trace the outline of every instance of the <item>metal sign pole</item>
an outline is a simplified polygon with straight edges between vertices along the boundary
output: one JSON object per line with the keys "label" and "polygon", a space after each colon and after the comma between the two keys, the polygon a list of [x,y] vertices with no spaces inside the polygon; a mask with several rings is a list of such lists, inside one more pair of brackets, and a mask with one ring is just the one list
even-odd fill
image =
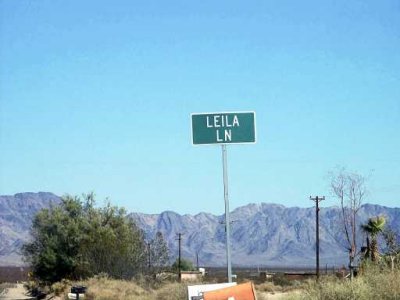
{"label": "metal sign pole", "polygon": [[229,206],[228,189],[228,185],[227,162],[227,153],[226,146],[227,145],[223,144],[221,145],[222,149],[223,172],[224,195],[225,209],[225,215],[226,247],[227,267],[227,271],[228,283],[232,282],[231,258],[230,247],[230,223]]}
{"label": "metal sign pole", "polygon": [[225,209],[225,221],[226,243],[227,274],[228,282],[232,282],[232,274],[230,242],[230,224],[228,190],[227,159],[227,153],[226,144],[234,144],[255,143],[256,139],[255,112],[245,112],[196,113],[191,113],[192,145],[204,145],[221,144],[222,148],[223,172],[224,195]]}

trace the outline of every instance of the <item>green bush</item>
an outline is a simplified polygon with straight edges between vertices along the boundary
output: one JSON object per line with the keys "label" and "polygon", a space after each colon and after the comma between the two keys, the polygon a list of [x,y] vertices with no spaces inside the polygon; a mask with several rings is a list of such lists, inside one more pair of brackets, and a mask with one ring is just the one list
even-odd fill
{"label": "green bush", "polygon": [[[192,262],[186,259],[184,259],[182,258],[180,263],[181,271],[194,271],[195,269]],[[172,270],[177,271],[179,266],[179,261],[180,260],[176,259],[172,266]]]}
{"label": "green bush", "polygon": [[22,250],[26,261],[30,264],[34,276],[43,282],[52,283],[60,281],[64,278],[75,280],[92,276],[101,272],[107,272],[111,277],[127,279],[142,271],[146,261],[144,240],[143,233],[132,220],[127,217],[125,210],[108,204],[104,208],[95,206],[94,194],[89,194],[83,198],[69,196],[63,197],[60,205],[46,209],[41,210],[34,218],[31,231],[32,241],[24,245]]}

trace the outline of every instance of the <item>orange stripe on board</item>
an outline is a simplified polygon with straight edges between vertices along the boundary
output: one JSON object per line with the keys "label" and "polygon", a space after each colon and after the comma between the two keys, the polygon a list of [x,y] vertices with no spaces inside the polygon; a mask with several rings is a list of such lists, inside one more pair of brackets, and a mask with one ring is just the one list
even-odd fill
{"label": "orange stripe on board", "polygon": [[253,285],[251,282],[247,282],[249,283],[240,284],[236,286],[221,289],[213,291],[206,292],[203,294],[204,300],[228,300],[231,296],[231,299],[238,300],[256,300],[256,297]]}

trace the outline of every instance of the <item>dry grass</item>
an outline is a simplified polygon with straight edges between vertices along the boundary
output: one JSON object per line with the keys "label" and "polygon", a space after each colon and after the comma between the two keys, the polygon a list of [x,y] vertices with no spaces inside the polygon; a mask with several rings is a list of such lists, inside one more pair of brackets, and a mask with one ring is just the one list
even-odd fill
{"label": "dry grass", "polygon": [[290,297],[301,294],[303,289],[305,285],[305,281],[300,282],[298,281],[293,281],[288,285],[278,285],[273,282],[266,282],[259,284],[255,285],[256,292],[258,300],[279,299],[287,299]]}
{"label": "dry grass", "polygon": [[353,280],[354,281],[340,279],[332,277],[323,278],[319,284],[312,281],[309,281],[303,293],[299,295],[287,298],[289,299],[298,300],[302,299],[319,300],[372,300],[379,299],[396,300],[400,299],[400,270],[396,269],[393,273],[389,270],[380,268],[377,266],[370,266],[364,273]]}
{"label": "dry grass", "polygon": [[[144,300],[174,300],[187,299],[187,285],[197,284],[192,282],[190,283],[164,282],[165,283],[145,281],[145,278],[140,278],[133,281],[116,280],[105,277],[97,277],[78,283],[88,287],[86,300],[133,300],[137,299]],[[262,295],[266,293],[279,293],[286,290],[285,289],[270,282],[266,282],[255,286],[257,294],[263,299]]]}
{"label": "dry grass", "polygon": [[157,290],[156,291],[156,297],[153,299],[160,300],[170,300],[187,299],[187,285],[182,283],[171,283],[164,286]]}
{"label": "dry grass", "polygon": [[[394,272],[376,267],[370,267],[361,275],[356,278],[352,281],[338,278],[331,276],[321,278],[320,283],[310,280],[305,281],[300,284],[295,284],[287,287],[278,285],[271,282],[265,282],[255,286],[258,297],[262,300],[275,296],[280,299],[303,300],[343,300],[368,300],[377,299],[400,300],[400,270],[395,270]],[[166,282],[152,282],[143,277],[132,281],[116,280],[105,277],[97,277],[78,283],[88,287],[86,299],[91,300],[172,300],[187,299],[187,287],[188,283]],[[60,285],[60,291],[63,285]]]}
{"label": "dry grass", "polygon": [[54,295],[58,296],[62,294],[68,293],[69,289],[70,289],[71,283],[69,280],[65,280],[65,279],[60,282],[57,282],[53,284],[50,288],[50,290]]}
{"label": "dry grass", "polygon": [[110,279],[105,277],[101,277],[99,278],[94,278],[78,283],[88,287],[86,295],[86,299],[91,300],[168,300],[172,300],[187,299],[187,284],[174,282],[164,283],[157,283],[143,282],[143,278],[136,281],[130,281]]}
{"label": "dry grass", "polygon": [[127,300],[140,299],[147,300],[156,299],[153,297],[153,291],[144,289],[132,281],[117,280],[104,278],[93,278],[81,284],[88,286],[87,295],[87,300]]}
{"label": "dry grass", "polygon": [[283,287],[275,285],[271,282],[266,282],[256,285],[255,286],[256,292],[265,293],[272,293],[281,292]]}
{"label": "dry grass", "polygon": [[[84,285],[88,287],[86,297],[89,300],[162,300],[187,300],[187,285],[197,284],[193,282],[188,283],[168,282],[157,282],[141,277],[134,280],[128,281],[111,279],[103,276],[104,277],[96,277],[75,284]],[[255,286],[256,292],[260,300],[262,300],[266,293],[271,294],[286,292],[286,288],[269,282],[265,282]]]}

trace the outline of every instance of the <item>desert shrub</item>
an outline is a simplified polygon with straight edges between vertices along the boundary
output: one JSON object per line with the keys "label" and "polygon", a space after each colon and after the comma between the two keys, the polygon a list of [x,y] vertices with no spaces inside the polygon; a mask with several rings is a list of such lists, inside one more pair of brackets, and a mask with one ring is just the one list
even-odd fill
{"label": "desert shrub", "polygon": [[170,283],[165,285],[156,291],[156,295],[155,299],[158,300],[181,300],[187,299],[187,287],[185,284],[181,283]]}
{"label": "desert shrub", "polygon": [[271,282],[264,282],[264,283],[256,285],[255,287],[256,291],[263,292],[271,293],[275,292],[279,292],[282,291],[282,287],[280,286],[275,285]]}
{"label": "desert shrub", "polygon": [[58,296],[66,292],[71,286],[71,282],[68,280],[64,279],[59,282],[57,282],[51,285],[50,290],[53,293]]}
{"label": "desert shrub", "polygon": [[[180,263],[181,271],[191,271],[196,270],[192,262],[186,259],[182,258]],[[177,258],[174,263],[172,265],[172,270],[176,272],[179,268],[179,261]]]}
{"label": "desert shrub", "polygon": [[[187,287],[185,284],[176,282],[170,283],[163,283],[153,288],[151,287],[144,288],[139,284],[144,284],[133,280],[128,281],[124,280],[117,280],[104,277],[94,277],[84,281],[78,282],[75,284],[87,286],[87,290],[85,299],[90,300],[166,300],[187,300]],[[67,290],[63,293],[65,300],[67,295]],[[144,280],[143,276],[142,280]]]}
{"label": "desert shrub", "polygon": [[356,279],[352,281],[346,280],[342,282],[336,279],[334,280],[321,282],[321,284],[316,284],[312,289],[308,290],[309,299],[339,300],[352,299],[367,299],[370,292],[370,289],[363,280]]}
{"label": "desert shrub", "polygon": [[378,265],[371,265],[365,270],[364,274],[359,278],[365,281],[367,285],[371,287],[371,292],[375,297],[374,299],[378,298],[385,299],[400,299],[400,270],[395,268],[392,272],[389,268],[383,268]]}
{"label": "desert shrub", "polygon": [[276,285],[283,286],[281,287],[287,286],[291,286],[292,284],[292,282],[283,274],[285,273],[278,273],[273,276],[273,283]]}
{"label": "desert shrub", "polygon": [[24,283],[25,290],[26,288],[30,293],[30,294],[34,296],[38,294],[40,290],[40,287],[39,282],[35,281],[28,281]]}
{"label": "desert shrub", "polygon": [[100,278],[93,278],[81,283],[88,287],[86,295],[86,299],[91,300],[134,300],[138,299],[149,300],[155,299],[152,296],[153,292],[144,289],[132,281],[118,280],[110,279],[104,277]]}
{"label": "desert shrub", "polygon": [[132,279],[137,285],[148,291],[155,290],[162,288],[166,284],[175,282],[179,279],[178,278],[177,274],[168,272],[158,274],[154,275],[144,274],[139,274]]}
{"label": "desert shrub", "polygon": [[382,268],[376,264],[372,266],[368,266],[363,270],[362,275],[358,276],[353,280],[345,279],[339,279],[332,276],[331,277],[321,278],[319,283],[309,281],[305,291],[300,295],[291,297],[290,299],[333,300],[341,300],[358,299],[362,300],[385,299],[389,300],[400,299],[400,271],[396,270],[392,272],[386,268]]}
{"label": "desert shrub", "polygon": [[146,290],[149,291],[155,288],[157,288],[159,283],[153,276],[149,275],[142,274],[138,274],[138,275],[134,277],[134,281],[137,285]]}

